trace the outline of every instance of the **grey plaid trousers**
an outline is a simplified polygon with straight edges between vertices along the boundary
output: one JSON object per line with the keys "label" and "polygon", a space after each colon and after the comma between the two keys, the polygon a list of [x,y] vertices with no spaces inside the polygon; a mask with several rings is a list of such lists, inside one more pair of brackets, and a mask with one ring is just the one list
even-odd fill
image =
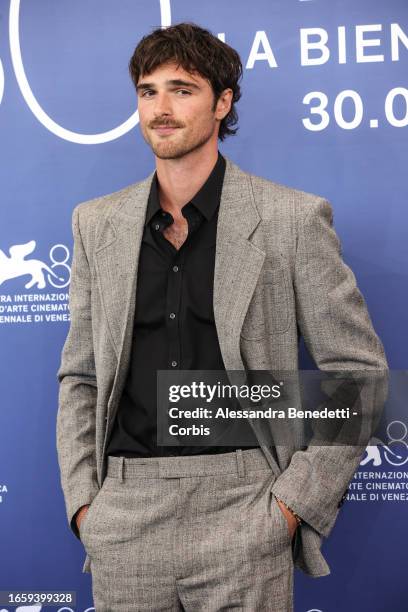
{"label": "grey plaid trousers", "polygon": [[293,576],[294,570],[292,544],[286,520],[271,491],[276,476],[271,470],[261,450],[257,448],[220,454],[141,458],[108,457],[107,475],[100,490],[92,502],[80,526],[80,536],[91,561],[92,589],[96,612],[218,612],[230,610],[250,612],[290,612],[293,608]]}

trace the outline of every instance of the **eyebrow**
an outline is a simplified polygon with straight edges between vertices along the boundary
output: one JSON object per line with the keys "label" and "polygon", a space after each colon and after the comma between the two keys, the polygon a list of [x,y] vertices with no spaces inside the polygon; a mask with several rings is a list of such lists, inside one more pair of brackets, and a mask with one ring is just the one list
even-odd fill
{"label": "eyebrow", "polygon": [[[179,79],[171,79],[173,80],[168,80],[164,83],[168,86],[183,86],[192,88],[200,91],[200,87],[196,84],[192,82]],[[143,90],[156,88],[154,83],[145,83],[147,82],[136,85],[136,91],[138,92]]]}

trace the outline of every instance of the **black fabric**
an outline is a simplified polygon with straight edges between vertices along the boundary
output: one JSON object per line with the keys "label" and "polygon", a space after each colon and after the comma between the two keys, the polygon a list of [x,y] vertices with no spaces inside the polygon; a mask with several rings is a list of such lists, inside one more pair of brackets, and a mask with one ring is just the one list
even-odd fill
{"label": "black fabric", "polygon": [[[213,286],[217,222],[220,199],[226,164],[223,156],[218,152],[218,159],[206,182],[193,198],[181,210],[188,223],[188,237],[178,251],[165,237],[162,231],[174,221],[172,215],[162,210],[160,205],[157,177],[155,172],[148,201],[138,269],[136,305],[130,365],[107,451],[107,455],[142,457],[216,453],[233,451],[238,447],[226,446],[201,447],[197,446],[156,446],[156,370],[225,370],[220,348],[214,319],[213,302]],[[250,430],[253,447],[259,445]],[[217,440],[222,440],[222,430],[218,429]]]}

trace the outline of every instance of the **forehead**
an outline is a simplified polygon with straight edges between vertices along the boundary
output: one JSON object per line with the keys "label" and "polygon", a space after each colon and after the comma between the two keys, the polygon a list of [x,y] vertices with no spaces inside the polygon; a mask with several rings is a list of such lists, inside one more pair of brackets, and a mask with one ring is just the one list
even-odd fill
{"label": "forehead", "polygon": [[168,81],[177,79],[194,83],[201,88],[204,88],[209,85],[208,81],[197,72],[187,72],[180,64],[179,66],[174,62],[169,62],[159,66],[154,70],[152,72],[141,75],[137,83],[139,84],[147,82],[151,84],[163,84]]}

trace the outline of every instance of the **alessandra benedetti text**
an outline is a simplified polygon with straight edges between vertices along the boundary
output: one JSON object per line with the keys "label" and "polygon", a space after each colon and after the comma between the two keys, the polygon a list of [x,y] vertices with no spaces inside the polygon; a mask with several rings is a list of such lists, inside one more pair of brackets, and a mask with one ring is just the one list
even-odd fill
{"label": "alessandra benedetti text", "polygon": [[345,408],[329,409],[326,407],[320,409],[308,410],[303,410],[293,407],[288,407],[283,410],[270,408],[262,409],[245,409],[239,410],[220,407],[216,410],[198,407],[191,410],[185,410],[174,406],[168,409],[168,414],[170,418],[175,419],[241,419],[245,418],[256,419],[347,419],[358,414],[357,412],[350,412],[350,408]]}

